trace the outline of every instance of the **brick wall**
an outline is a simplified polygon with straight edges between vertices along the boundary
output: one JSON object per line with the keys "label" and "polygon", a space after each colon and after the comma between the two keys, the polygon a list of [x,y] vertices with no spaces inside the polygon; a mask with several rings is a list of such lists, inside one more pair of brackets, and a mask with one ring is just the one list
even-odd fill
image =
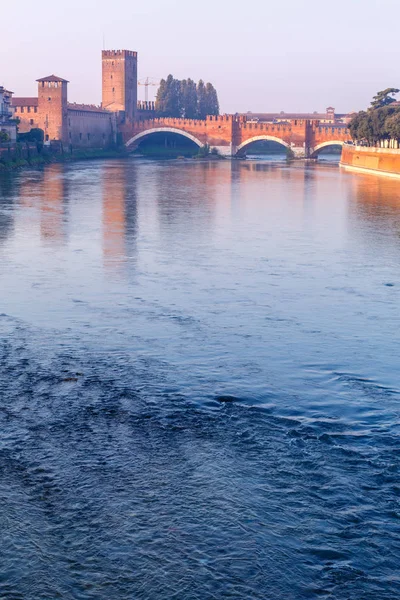
{"label": "brick wall", "polygon": [[104,148],[110,146],[115,140],[116,127],[114,115],[103,111],[94,111],[74,109],[68,108],[68,143],[74,147],[91,148]]}

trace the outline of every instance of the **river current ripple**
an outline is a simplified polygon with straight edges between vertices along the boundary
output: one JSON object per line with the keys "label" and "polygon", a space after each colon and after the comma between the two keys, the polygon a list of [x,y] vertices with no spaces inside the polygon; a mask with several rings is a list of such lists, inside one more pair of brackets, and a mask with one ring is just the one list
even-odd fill
{"label": "river current ripple", "polygon": [[394,600],[400,597],[400,388],[398,371],[400,276],[400,183],[343,173],[335,166],[301,167],[255,161],[243,163],[152,162],[131,160],[60,166],[0,176],[0,598],[6,600],[99,599],[276,599]]}

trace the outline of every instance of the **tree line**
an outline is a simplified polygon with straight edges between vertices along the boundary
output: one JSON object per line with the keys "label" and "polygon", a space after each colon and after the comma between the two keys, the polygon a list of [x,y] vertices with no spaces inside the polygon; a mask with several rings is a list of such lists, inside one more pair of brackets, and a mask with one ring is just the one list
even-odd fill
{"label": "tree line", "polygon": [[357,113],[349,124],[350,134],[354,140],[361,141],[373,146],[382,141],[393,139],[400,141],[400,105],[398,105],[394,96],[400,92],[398,88],[388,88],[377,93],[372,100],[370,108],[366,111],[361,111]]}
{"label": "tree line", "polygon": [[166,80],[162,79],[157,93],[155,109],[159,117],[169,117],[193,119],[205,119],[207,115],[219,116],[219,104],[217,91],[211,83],[206,84],[201,79],[197,84],[191,79],[179,80],[174,78],[173,75],[169,75]]}

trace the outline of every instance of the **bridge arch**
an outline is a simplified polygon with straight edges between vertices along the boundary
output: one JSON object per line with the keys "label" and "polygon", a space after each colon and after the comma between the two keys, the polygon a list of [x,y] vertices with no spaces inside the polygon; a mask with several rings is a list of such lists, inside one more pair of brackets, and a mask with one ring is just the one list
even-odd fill
{"label": "bridge arch", "polygon": [[244,142],[237,147],[236,153],[238,153],[247,146],[255,142],[262,141],[272,141],[284,146],[286,148],[290,149],[290,145],[286,142],[280,138],[268,135],[259,135],[244,141]]}
{"label": "bridge arch", "polygon": [[134,136],[125,144],[127,148],[134,146],[139,142],[145,138],[153,134],[162,133],[171,133],[183,136],[195,143],[198,147],[203,147],[204,145],[202,142],[192,135],[183,130],[175,128],[169,127],[161,127],[159,128],[154,128],[143,131],[139,133]]}
{"label": "bridge arch", "polygon": [[343,147],[344,143],[343,140],[332,140],[321,143],[314,148],[313,149],[311,156],[312,158],[316,158],[320,150],[326,147],[331,146],[339,146]]}

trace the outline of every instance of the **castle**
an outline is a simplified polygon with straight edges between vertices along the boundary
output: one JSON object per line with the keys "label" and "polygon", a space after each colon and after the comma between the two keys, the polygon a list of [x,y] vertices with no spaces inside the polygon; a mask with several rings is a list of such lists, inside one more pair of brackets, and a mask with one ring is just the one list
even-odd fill
{"label": "castle", "polygon": [[151,108],[137,102],[137,52],[125,50],[104,50],[102,54],[102,105],[98,106],[72,103],[68,102],[68,81],[60,77],[52,75],[38,79],[38,97],[12,97],[13,117],[19,119],[19,133],[26,133],[35,128],[43,129],[45,142],[59,141],[66,146],[88,148],[105,148],[116,142],[119,125],[133,121],[140,116],[151,116]]}

